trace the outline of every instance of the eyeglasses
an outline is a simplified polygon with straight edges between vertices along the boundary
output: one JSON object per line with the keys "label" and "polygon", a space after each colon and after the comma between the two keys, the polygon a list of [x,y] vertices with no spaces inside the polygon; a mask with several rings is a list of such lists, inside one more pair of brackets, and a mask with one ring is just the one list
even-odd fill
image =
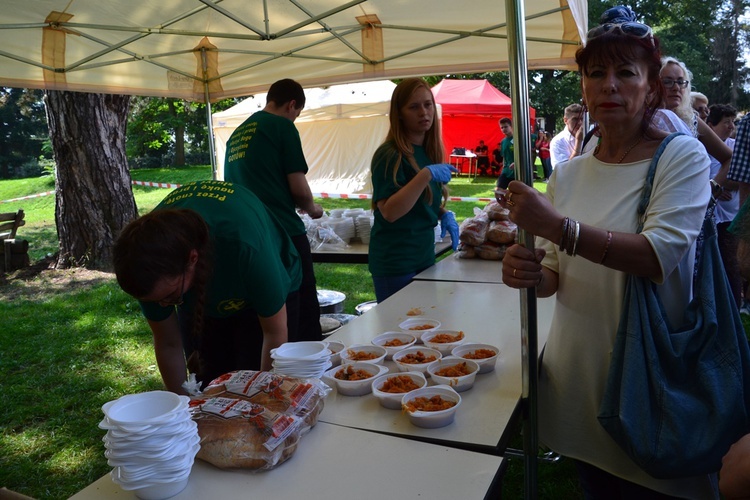
{"label": "eyeglasses", "polygon": [[641,39],[641,38],[652,37],[652,29],[647,25],[632,21],[621,23],[606,23],[591,29],[587,35],[587,40],[589,41],[610,32],[617,30],[626,35]]}
{"label": "eyeglasses", "polygon": [[179,296],[176,300],[171,297],[167,297],[157,302],[163,306],[181,306],[184,302],[184,291],[185,275],[185,271],[183,271],[182,279],[179,290]]}
{"label": "eyeglasses", "polygon": [[663,84],[666,89],[670,89],[674,87],[675,84],[679,86],[680,89],[684,89],[690,84],[689,80],[685,80],[681,79],[676,80],[669,78],[663,78],[662,81]]}

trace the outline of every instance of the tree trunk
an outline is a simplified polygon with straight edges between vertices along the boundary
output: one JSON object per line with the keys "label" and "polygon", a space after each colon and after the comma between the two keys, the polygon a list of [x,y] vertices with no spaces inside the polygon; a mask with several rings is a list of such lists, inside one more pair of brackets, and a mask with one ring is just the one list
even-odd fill
{"label": "tree trunk", "polygon": [[111,270],[113,241],[124,226],[138,215],[133,195],[125,149],[125,139],[129,96],[57,91],[46,91],[45,98],[49,130],[56,163],[56,209],[55,216],[59,242],[57,266],[62,268],[80,266],[92,269]]}
{"label": "tree trunk", "polygon": [[168,101],[168,107],[174,123],[176,124],[174,130],[174,166],[185,166],[185,135],[184,114],[181,118],[178,114],[173,100],[169,99]]}

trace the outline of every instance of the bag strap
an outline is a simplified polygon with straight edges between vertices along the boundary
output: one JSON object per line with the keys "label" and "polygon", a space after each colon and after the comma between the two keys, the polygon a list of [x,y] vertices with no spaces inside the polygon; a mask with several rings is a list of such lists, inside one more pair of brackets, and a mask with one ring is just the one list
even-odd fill
{"label": "bag strap", "polygon": [[645,218],[646,210],[650,201],[653,186],[653,182],[655,175],[656,167],[661,156],[669,143],[676,137],[685,134],[678,132],[674,132],[665,138],[659,146],[654,155],[650,164],[640,201],[637,209],[638,219],[638,224],[637,233],[641,233],[645,222]]}

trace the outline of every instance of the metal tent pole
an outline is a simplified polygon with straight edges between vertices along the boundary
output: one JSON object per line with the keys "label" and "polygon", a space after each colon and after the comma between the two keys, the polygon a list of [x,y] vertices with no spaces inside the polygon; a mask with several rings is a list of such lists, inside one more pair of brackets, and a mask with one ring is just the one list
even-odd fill
{"label": "metal tent pole", "polygon": [[[515,170],[519,180],[533,187],[533,180],[531,160],[530,123],[526,46],[525,18],[523,0],[506,0],[506,17],[508,28],[509,62],[514,139]],[[521,290],[522,388],[521,407],[522,411],[525,472],[525,499],[537,499],[537,461],[538,443],[537,386],[538,378],[537,313],[536,292],[535,288]],[[519,242],[528,248],[534,248],[534,236],[519,229]]]}
{"label": "metal tent pole", "polygon": [[201,55],[203,75],[204,91],[204,96],[206,107],[206,113],[208,132],[209,151],[212,169],[212,180],[218,180],[218,174],[213,131],[213,126],[208,77],[208,68],[206,48],[201,48]]}

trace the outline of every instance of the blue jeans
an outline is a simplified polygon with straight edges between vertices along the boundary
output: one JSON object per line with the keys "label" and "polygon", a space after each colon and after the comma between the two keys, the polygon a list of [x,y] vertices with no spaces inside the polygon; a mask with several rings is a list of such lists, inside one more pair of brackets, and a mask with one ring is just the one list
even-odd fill
{"label": "blue jeans", "polygon": [[409,284],[417,273],[416,272],[403,275],[397,276],[375,277],[377,276],[372,276],[377,302],[380,303]]}

